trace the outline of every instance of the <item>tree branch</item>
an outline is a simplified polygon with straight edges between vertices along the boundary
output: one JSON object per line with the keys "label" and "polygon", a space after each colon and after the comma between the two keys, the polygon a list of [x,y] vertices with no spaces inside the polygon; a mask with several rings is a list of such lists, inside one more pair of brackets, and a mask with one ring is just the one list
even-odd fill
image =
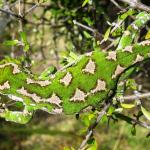
{"label": "tree branch", "polygon": [[80,23],[78,21],[74,20],[73,21],[74,24],[79,26],[94,33],[96,32],[96,30],[90,27]]}
{"label": "tree branch", "polygon": [[[87,30],[88,30],[96,35],[96,34],[100,36],[100,37],[104,37],[105,36],[97,31],[97,30],[83,24],[75,20],[73,20],[73,22],[74,24],[83,28]],[[108,38],[109,41],[113,42],[114,40],[112,38]]]}
{"label": "tree branch", "polygon": [[139,121],[139,120],[131,118],[122,114],[118,113],[114,115],[116,116],[116,117],[121,119],[122,120],[123,120],[133,125],[138,125],[145,128],[150,129],[150,125],[147,124],[147,123]]}
{"label": "tree branch", "polygon": [[115,0],[110,0],[118,9],[123,10],[125,9],[119,5]]}
{"label": "tree branch", "polygon": [[6,14],[10,15],[19,19],[21,19],[25,21],[25,19],[21,16],[12,12],[12,11],[0,8],[0,11]]}
{"label": "tree branch", "polygon": [[[121,96],[121,100],[133,100],[137,99],[137,95],[133,94],[135,95],[130,95],[122,97]],[[144,94],[139,93],[138,98],[141,98],[139,99],[144,98],[149,98],[150,96],[150,92],[146,93],[142,93]]]}
{"label": "tree branch", "polygon": [[102,118],[106,113],[108,109],[111,104],[111,102],[110,102],[106,104],[105,105],[101,111],[100,111],[98,116],[95,122],[90,126],[89,126],[86,137],[85,138],[82,142],[78,150],[83,150],[85,146],[86,145],[88,140],[89,140],[93,133],[93,131],[98,124]]}
{"label": "tree branch", "polygon": [[[16,18],[23,21],[24,22],[37,26],[39,25],[43,25],[43,23],[42,22],[36,23],[33,22],[24,18],[24,17],[9,10],[4,9],[0,8],[0,12],[7,14]],[[65,26],[63,24],[57,25],[53,25],[50,23],[44,23],[44,25],[49,26],[53,28],[59,28]]]}
{"label": "tree branch", "polygon": [[139,0],[118,0],[120,1],[128,4],[130,7],[142,10],[149,12],[150,12],[150,7],[149,7],[145,5],[140,2],[137,1]]}
{"label": "tree branch", "polygon": [[37,3],[34,5],[25,12],[24,16],[31,12],[32,11],[40,5],[41,4]]}
{"label": "tree branch", "polygon": [[[88,140],[89,140],[93,133],[93,131],[102,118],[106,113],[108,109],[111,104],[111,102],[110,102],[106,104],[105,105],[101,111],[100,111],[96,121],[91,125],[88,129],[87,135],[86,135],[84,140],[82,142],[78,150],[83,150],[85,146],[86,145]],[[147,124],[147,123],[139,121],[139,120],[131,118],[127,116],[125,116],[121,114],[120,115],[121,115],[128,118],[131,124],[138,125],[145,128],[150,129],[150,125]],[[133,100],[137,99],[137,95],[128,95],[130,96],[125,96],[121,98],[124,100]],[[148,93],[146,93],[138,95],[138,98],[146,98],[150,97],[150,92]],[[121,119],[126,121],[126,120],[121,117]],[[116,115],[119,119],[119,114],[117,116],[117,114]]]}

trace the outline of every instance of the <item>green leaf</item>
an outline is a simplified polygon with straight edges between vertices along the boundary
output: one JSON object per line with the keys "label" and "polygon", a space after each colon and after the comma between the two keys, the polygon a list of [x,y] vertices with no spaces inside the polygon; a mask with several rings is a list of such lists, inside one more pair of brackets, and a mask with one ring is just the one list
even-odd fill
{"label": "green leaf", "polygon": [[150,30],[149,30],[146,35],[145,38],[146,39],[150,39]]}
{"label": "green leaf", "polygon": [[104,115],[101,119],[101,121],[99,122],[103,123],[107,123],[108,122],[108,118],[107,115]]}
{"label": "green leaf", "polygon": [[21,31],[20,34],[21,38],[23,43],[27,43],[27,40],[26,33]]}
{"label": "green leaf", "polygon": [[115,110],[116,109],[112,106],[110,106],[108,111],[107,114],[108,115],[112,115]]}
{"label": "green leaf", "polygon": [[7,46],[14,46],[18,44],[18,40],[8,40],[3,43],[3,44]]}
{"label": "green leaf", "polygon": [[124,27],[124,22],[127,17],[132,15],[136,12],[134,11],[136,10],[130,9],[128,11],[120,15],[119,16],[115,26],[116,29],[112,32],[112,36],[116,37],[117,35],[117,37],[122,35],[123,31],[125,30]]}
{"label": "green leaf", "polygon": [[97,150],[97,143],[95,139],[93,138],[88,141],[89,146],[90,147],[86,149],[88,150]]}
{"label": "green leaf", "polygon": [[136,128],[134,126],[131,128],[131,132],[134,137],[136,134]]}
{"label": "green leaf", "polygon": [[88,126],[87,127],[91,124],[92,124],[93,121],[94,123],[96,116],[94,113],[95,112],[88,112],[90,113],[86,113],[82,114],[82,116],[80,118],[82,122],[84,125],[84,126]]}
{"label": "green leaf", "polygon": [[130,109],[135,107],[137,105],[133,104],[128,104],[123,103],[119,104],[122,105],[120,106],[126,109]]}
{"label": "green leaf", "polygon": [[79,57],[75,54],[75,53],[71,51],[69,54],[69,56],[75,60]]}
{"label": "green leaf", "polygon": [[21,31],[20,33],[21,41],[23,42],[24,46],[24,50],[26,53],[29,49],[29,45],[27,39],[26,33]]}
{"label": "green leaf", "polygon": [[45,80],[49,78],[50,75],[55,73],[57,71],[56,67],[52,66],[49,67],[45,70],[43,71],[39,77],[39,79]]}
{"label": "green leaf", "polygon": [[50,0],[38,0],[37,3],[38,4],[44,3]]}
{"label": "green leaf", "polygon": [[109,27],[105,33],[104,36],[104,41],[107,41],[109,37],[111,29],[111,27]]}
{"label": "green leaf", "polygon": [[112,36],[115,37],[121,36],[124,30],[124,26],[120,26],[118,27],[112,32]]}
{"label": "green leaf", "polygon": [[27,52],[29,49],[30,48],[29,45],[25,45],[24,47],[24,51]]}
{"label": "green leaf", "polygon": [[[137,88],[137,84],[135,80],[133,79],[128,79],[126,83],[127,89],[129,89],[136,90]],[[132,71],[132,70],[131,69],[131,71]],[[130,73],[130,72],[129,71],[129,73]]]}
{"label": "green leaf", "polygon": [[116,113],[121,113],[123,110],[123,108],[118,108],[116,109],[115,110]]}
{"label": "green leaf", "polygon": [[115,113],[115,115],[114,113],[115,117],[125,121],[130,124],[132,124],[132,119],[131,118],[120,113]]}
{"label": "green leaf", "polygon": [[135,12],[135,10],[131,9],[130,8],[127,12],[123,13],[120,17],[121,20],[124,20],[129,16],[133,15]]}
{"label": "green leaf", "polygon": [[89,18],[91,17],[83,17],[83,20],[90,26],[94,24],[94,22]]}
{"label": "green leaf", "polygon": [[94,118],[95,118],[95,117],[94,113],[92,113],[88,115],[88,119],[91,120]]}
{"label": "green leaf", "polygon": [[88,116],[86,116],[88,115],[84,116],[82,122],[83,122],[85,126],[89,126],[90,124],[90,122]]}
{"label": "green leaf", "polygon": [[146,110],[143,106],[141,106],[141,110],[144,116],[149,120],[150,120],[150,112]]}
{"label": "green leaf", "polygon": [[15,105],[17,108],[22,108],[23,106],[22,102],[16,102]]}
{"label": "green leaf", "polygon": [[87,39],[90,39],[91,37],[91,36],[88,32],[84,31],[83,32],[84,34]]}
{"label": "green leaf", "polygon": [[82,5],[83,8],[87,3],[89,3],[90,0],[84,0],[83,4]]}

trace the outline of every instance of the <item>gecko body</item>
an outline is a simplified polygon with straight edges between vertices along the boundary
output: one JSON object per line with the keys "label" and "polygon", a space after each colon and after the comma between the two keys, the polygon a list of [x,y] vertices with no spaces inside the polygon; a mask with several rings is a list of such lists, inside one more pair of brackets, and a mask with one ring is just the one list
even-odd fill
{"label": "gecko body", "polygon": [[[117,84],[120,76],[127,70],[136,64],[146,59],[150,58],[150,39],[136,44],[132,44],[134,37],[130,35],[135,35],[140,27],[141,27],[150,19],[150,15],[144,12],[134,23],[123,35],[116,51],[110,51],[106,52],[102,51],[95,51],[87,53],[79,57],[71,66],[61,70],[57,72],[51,77],[47,80],[38,80],[32,76],[23,71],[17,64],[13,63],[8,63],[0,65],[0,94],[5,95],[14,101],[21,102],[24,106],[24,111],[12,111],[7,109],[1,110],[0,115],[2,117],[9,121],[12,121],[20,123],[25,123],[29,121],[34,111],[39,109],[55,114],[74,114],[79,112],[86,107],[91,106],[98,107],[102,102],[107,100],[114,96],[117,88]],[[127,39],[129,37],[129,41],[123,45],[121,44],[123,40]],[[138,28],[131,30],[132,26]],[[142,15],[144,19],[141,21]]]}

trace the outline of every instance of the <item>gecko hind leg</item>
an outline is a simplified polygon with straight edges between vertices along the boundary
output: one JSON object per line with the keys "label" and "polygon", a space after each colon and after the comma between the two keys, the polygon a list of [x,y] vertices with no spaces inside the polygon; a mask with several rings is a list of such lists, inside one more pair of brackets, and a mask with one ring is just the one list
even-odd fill
{"label": "gecko hind leg", "polygon": [[124,92],[126,91],[126,86],[127,78],[128,80],[130,76],[134,74],[132,73],[135,73],[137,68],[136,67],[132,67],[134,68],[131,68],[123,74],[121,76],[119,80],[117,88],[115,98],[116,96],[117,101],[122,102],[123,101],[122,97],[124,96]]}

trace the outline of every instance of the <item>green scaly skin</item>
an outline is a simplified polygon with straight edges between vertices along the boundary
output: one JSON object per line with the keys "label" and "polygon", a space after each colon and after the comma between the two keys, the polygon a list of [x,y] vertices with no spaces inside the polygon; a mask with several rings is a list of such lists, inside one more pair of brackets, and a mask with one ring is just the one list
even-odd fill
{"label": "green scaly skin", "polygon": [[[24,110],[22,112],[16,111],[11,111],[7,109],[1,109],[0,116],[6,119],[6,120],[24,124],[28,122],[31,118],[34,111],[40,109],[52,113],[57,114],[61,113],[68,114],[74,114],[79,112],[83,109],[89,106],[93,106],[96,107],[106,100],[112,98],[115,94],[117,88],[117,84],[120,77],[125,71],[132,67],[136,64],[150,57],[150,41],[144,41],[140,43],[132,44],[133,41],[138,30],[150,20],[150,15],[145,12],[143,12],[138,15],[136,20],[128,27],[126,33],[122,37],[116,51],[103,52],[101,51],[94,51],[90,53],[87,53],[81,56],[70,66],[55,73],[55,75],[47,80],[42,81],[36,79],[23,71],[17,64],[11,63],[0,65],[0,94],[8,96],[11,100],[22,102],[24,106]],[[124,40],[129,41],[125,43],[127,44],[122,44]],[[136,30],[131,28],[131,26],[135,26]]]}

